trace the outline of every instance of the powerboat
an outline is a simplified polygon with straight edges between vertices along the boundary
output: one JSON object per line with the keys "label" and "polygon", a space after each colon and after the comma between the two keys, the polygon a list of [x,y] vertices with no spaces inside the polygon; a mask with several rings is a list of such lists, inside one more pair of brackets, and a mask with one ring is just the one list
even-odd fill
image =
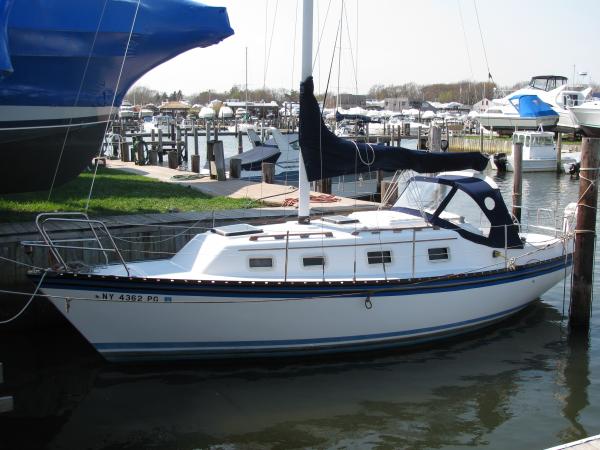
{"label": "powerboat", "polygon": [[513,153],[508,156],[504,153],[495,154],[493,159],[496,170],[514,172],[514,146],[517,142],[522,144],[522,172],[556,172],[557,168],[556,150],[554,142],[553,133],[549,132],[532,131],[520,131],[514,133],[512,137],[513,149]]}
{"label": "powerboat", "polygon": [[[536,129],[532,121],[525,121],[519,122],[511,103],[511,99],[527,95],[537,96],[540,100],[549,105],[559,117],[553,129],[558,132],[573,133],[579,131],[579,125],[570,112],[571,107],[583,104],[589,97],[591,93],[591,87],[583,88],[568,85],[568,80],[565,76],[549,75],[533,76],[528,86],[517,90],[502,98],[492,100],[487,112],[479,115],[485,120],[489,116],[488,120],[492,122],[487,125],[481,122],[486,127],[493,126],[495,131],[499,126],[503,130],[516,129],[521,130]],[[544,130],[550,130],[550,125],[544,122]],[[495,120],[502,121],[494,124]],[[509,119],[508,124],[505,119]]]}
{"label": "powerboat", "polygon": [[120,0],[95,1],[57,0],[50,1],[26,0],[4,0],[0,12],[0,140],[4,165],[0,166],[0,193],[44,190],[61,184],[77,176],[99,152],[110,116],[116,115],[126,93],[136,80],[153,68],[181,53],[193,48],[213,45],[233,34],[225,8],[206,6],[194,0],[145,1],[139,2]]}
{"label": "powerboat", "polygon": [[506,104],[492,104],[486,112],[479,113],[478,118],[481,125],[488,130],[510,135],[517,130],[553,130],[556,126],[559,120],[559,116],[550,105],[544,102],[536,95],[521,94],[511,96]]}
{"label": "powerboat", "polygon": [[[219,226],[196,236],[170,259],[126,263],[115,245],[102,247],[105,254],[112,249],[117,262],[77,269],[64,259],[60,248],[70,243],[53,241],[48,232],[56,218],[51,214],[38,217],[37,223],[45,243],[58,263],[52,270],[31,272],[30,276],[54,305],[105,358],[112,361],[300,356],[411,346],[462,334],[493,324],[523,309],[564,277],[566,266],[570,264],[572,249],[569,239],[571,210],[567,211],[562,233],[549,235],[523,231],[512,218],[494,181],[479,173],[489,162],[481,153],[433,153],[375,144],[354,143],[334,136],[323,123],[310,76],[301,85],[300,144],[304,166],[300,166],[300,184],[318,179],[370,170],[409,169],[423,174],[451,170],[435,176],[410,174],[392,209],[316,218],[310,221],[300,204],[298,221],[261,226],[242,224]],[[82,216],[79,220],[104,229],[100,223]]]}
{"label": "powerboat", "polygon": [[597,100],[592,100],[579,105],[570,107],[570,111],[581,128],[583,134],[587,137],[600,137],[600,101],[596,99]]}

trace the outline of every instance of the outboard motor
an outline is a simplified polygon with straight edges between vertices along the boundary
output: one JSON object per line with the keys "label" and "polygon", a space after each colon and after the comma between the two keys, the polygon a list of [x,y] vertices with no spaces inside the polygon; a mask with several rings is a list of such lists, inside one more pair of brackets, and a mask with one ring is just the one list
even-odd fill
{"label": "outboard motor", "polygon": [[578,179],[579,178],[580,168],[580,162],[576,162],[572,164],[571,164],[569,168],[569,173],[572,178],[574,177]]}
{"label": "outboard motor", "polygon": [[507,170],[507,157],[505,153],[498,153],[493,156],[494,163],[496,167],[499,172],[506,172]]}

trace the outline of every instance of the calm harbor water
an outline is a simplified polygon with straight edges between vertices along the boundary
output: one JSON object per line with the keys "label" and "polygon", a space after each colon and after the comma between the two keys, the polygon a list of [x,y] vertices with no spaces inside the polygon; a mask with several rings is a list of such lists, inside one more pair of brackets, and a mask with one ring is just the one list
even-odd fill
{"label": "calm harbor water", "polygon": [[[15,412],[0,416],[0,448],[114,449],[132,448],[223,449],[365,448],[389,449],[462,448],[519,449],[542,448],[600,433],[600,319],[594,313],[590,336],[569,336],[562,311],[567,311],[561,282],[521,314],[492,328],[462,339],[411,352],[400,351],[323,360],[233,364],[198,363],[130,366],[111,365],[103,362],[75,331],[66,325],[53,330],[0,334],[0,360],[5,366],[5,384],[0,387],[0,395],[14,395]],[[525,174],[523,186],[525,205],[559,210],[577,197],[578,182],[553,174]],[[511,176],[495,177],[508,201],[512,184]]]}

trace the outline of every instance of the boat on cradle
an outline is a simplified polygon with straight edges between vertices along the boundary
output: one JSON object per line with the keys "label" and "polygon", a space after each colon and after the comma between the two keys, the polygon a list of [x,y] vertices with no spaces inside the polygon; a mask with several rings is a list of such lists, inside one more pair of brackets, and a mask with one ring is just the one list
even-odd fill
{"label": "boat on cradle", "polygon": [[522,144],[522,172],[556,172],[557,168],[556,149],[552,132],[530,131],[519,131],[514,133],[512,138],[513,148],[513,152],[510,156],[503,153],[495,154],[493,158],[494,165],[496,170],[514,172],[514,146],[517,142]]}
{"label": "boat on cradle", "polygon": [[205,6],[193,0],[175,0],[159,2],[133,2],[120,0],[94,1],[58,0],[41,2],[37,0],[4,0],[0,13],[0,140],[4,164],[0,168],[0,193],[41,190],[64,183],[78,175],[98,153],[111,115],[117,113],[126,92],[142,75],[163,62],[192,48],[213,45],[233,34],[225,8]]}
{"label": "boat on cradle", "polygon": [[267,128],[267,132],[271,135],[265,142],[262,142],[254,129],[250,127],[246,131],[253,148],[233,157],[241,159],[241,165],[242,169],[241,178],[249,180],[262,180],[262,162],[275,163],[275,168],[274,179],[278,181],[298,181],[299,149],[299,138],[298,133],[283,134],[280,130],[274,127]]}
{"label": "boat on cradle", "polygon": [[551,106],[541,100],[537,95],[521,94],[509,97],[507,104],[491,105],[486,112],[482,112],[477,116],[480,123],[485,129],[497,132],[500,134],[509,135],[518,130],[536,130],[540,129],[551,130],[555,128],[559,118],[558,114],[553,110]]}
{"label": "boat on cradle", "polygon": [[[527,95],[534,95],[550,106],[559,118],[553,129],[558,132],[573,133],[579,131],[579,125],[570,112],[571,107],[580,105],[587,101],[591,92],[591,87],[584,88],[568,85],[568,80],[565,76],[549,75],[533,76],[528,86],[520,89],[500,99],[493,99],[487,113],[482,113],[484,119],[493,121],[488,126],[493,126],[495,131],[498,131],[497,127],[501,127],[500,132],[507,133],[512,130],[533,130],[537,129],[532,120],[528,121],[520,121],[515,117],[515,109],[511,107],[511,98]],[[545,130],[552,130],[545,122],[543,125]],[[506,124],[505,119],[513,119],[510,123]],[[491,118],[487,119],[487,114],[492,114]]]}
{"label": "boat on cradle", "polygon": [[583,134],[587,137],[600,137],[600,100],[593,100],[584,103],[578,106],[571,106],[570,111],[581,128]]}
{"label": "boat on cradle", "polygon": [[[392,209],[307,220],[300,204],[298,221],[256,227],[244,224],[221,226],[197,235],[173,257],[160,260],[110,264],[74,271],[61,255],[61,247],[71,245],[63,241],[55,243],[47,231],[55,220],[66,220],[49,214],[37,218],[38,228],[62,268],[29,274],[56,307],[106,359],[116,361],[204,358],[267,357],[321,354],[409,346],[461,334],[492,324],[521,310],[563,278],[573,250],[566,236],[572,229],[566,218],[562,235],[523,232],[511,216],[494,181],[478,173],[461,171],[431,176],[411,175]],[[344,141],[325,128],[313,91],[312,77],[301,85],[300,143],[307,181],[371,170],[412,169],[424,173],[463,169],[483,170],[489,161],[479,153],[435,153]],[[100,222],[76,219],[104,230]]]}

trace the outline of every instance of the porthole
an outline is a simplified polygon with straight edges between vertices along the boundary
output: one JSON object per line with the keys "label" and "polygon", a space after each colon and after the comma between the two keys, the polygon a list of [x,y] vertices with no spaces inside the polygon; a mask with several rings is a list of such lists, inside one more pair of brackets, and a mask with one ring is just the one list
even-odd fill
{"label": "porthole", "polygon": [[486,197],[484,200],[484,203],[487,209],[491,211],[492,210],[495,208],[495,203],[494,199],[490,197]]}

